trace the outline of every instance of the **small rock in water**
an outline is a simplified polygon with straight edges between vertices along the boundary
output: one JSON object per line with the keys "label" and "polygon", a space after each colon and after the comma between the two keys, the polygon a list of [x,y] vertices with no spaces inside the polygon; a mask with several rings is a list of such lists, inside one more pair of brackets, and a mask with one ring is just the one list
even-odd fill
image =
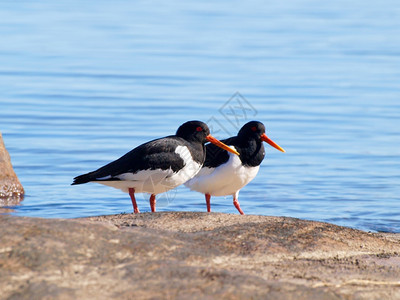
{"label": "small rock in water", "polygon": [[10,156],[8,152],[5,147],[2,136],[0,131],[0,206],[13,205],[18,204],[23,198],[24,190],[18,178],[13,169],[11,162]]}

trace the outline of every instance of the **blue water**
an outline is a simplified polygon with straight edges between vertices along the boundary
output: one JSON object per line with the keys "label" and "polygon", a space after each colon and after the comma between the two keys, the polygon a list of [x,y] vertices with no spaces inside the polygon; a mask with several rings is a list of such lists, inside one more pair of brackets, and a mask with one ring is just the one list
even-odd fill
{"label": "blue water", "polygon": [[[284,154],[267,145],[267,155],[256,178],[242,190],[239,199],[245,213],[293,217],[330,222],[365,230],[400,232],[400,7],[397,1],[311,1],[207,1],[200,2],[190,1],[45,1],[1,1],[0,8],[0,128],[15,169],[26,191],[26,198],[18,205],[12,207],[14,215],[71,218],[133,211],[129,196],[115,189],[95,184],[69,186],[74,176],[93,170],[117,158],[143,142],[174,133],[178,126],[186,120],[198,119],[208,122],[216,137],[223,138],[234,134],[243,123],[255,119],[264,122],[269,136],[288,151]],[[180,187],[158,197],[158,211],[206,211],[203,195]],[[237,213],[229,196],[212,198],[212,211]],[[148,195],[138,196],[140,211],[149,211]]]}

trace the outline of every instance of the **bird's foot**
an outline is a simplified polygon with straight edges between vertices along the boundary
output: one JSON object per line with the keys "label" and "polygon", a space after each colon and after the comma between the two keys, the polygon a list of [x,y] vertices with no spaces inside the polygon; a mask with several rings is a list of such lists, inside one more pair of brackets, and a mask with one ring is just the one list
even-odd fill
{"label": "bird's foot", "polygon": [[150,199],[150,203],[151,211],[154,212],[156,211],[156,199],[154,194],[151,194]]}
{"label": "bird's foot", "polygon": [[211,195],[207,193],[208,194],[205,194],[207,208],[207,212],[211,212],[211,205],[210,203]]}
{"label": "bird's foot", "polygon": [[241,215],[244,215],[244,213],[241,208],[238,200],[236,199],[234,199],[233,202],[234,205]]}
{"label": "bird's foot", "polygon": [[129,188],[128,191],[129,191],[129,195],[130,195],[134,211],[135,214],[140,213],[140,212],[137,205],[134,193],[135,193],[135,189],[133,188]]}

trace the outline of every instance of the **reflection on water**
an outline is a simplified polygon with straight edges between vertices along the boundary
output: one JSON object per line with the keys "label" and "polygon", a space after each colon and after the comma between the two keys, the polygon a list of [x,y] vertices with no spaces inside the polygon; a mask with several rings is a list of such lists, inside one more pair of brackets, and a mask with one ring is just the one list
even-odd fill
{"label": "reflection on water", "polygon": [[[240,192],[241,208],[248,214],[281,215],[326,221],[367,230],[400,231],[399,217],[400,141],[400,121],[399,85],[400,9],[395,1],[361,1],[325,3],[307,1],[234,3],[190,2],[129,3],[124,1],[85,3],[74,1],[57,1],[24,2],[22,6],[7,2],[0,3],[0,33],[2,37],[0,48],[0,127],[16,171],[26,191],[26,197],[20,206],[13,207],[16,215],[48,217],[75,217],[132,211],[129,196],[113,189],[94,184],[70,187],[72,177],[95,169],[117,158],[143,142],[173,133],[182,122],[193,119],[208,121],[218,139],[237,133],[237,128],[252,118],[264,122],[269,136],[288,152],[284,154],[269,147],[258,177]],[[160,210],[206,211],[204,196],[180,186],[168,195],[158,197]],[[229,197],[213,197],[212,211],[237,213]],[[148,195],[138,196],[140,211],[149,211]]]}

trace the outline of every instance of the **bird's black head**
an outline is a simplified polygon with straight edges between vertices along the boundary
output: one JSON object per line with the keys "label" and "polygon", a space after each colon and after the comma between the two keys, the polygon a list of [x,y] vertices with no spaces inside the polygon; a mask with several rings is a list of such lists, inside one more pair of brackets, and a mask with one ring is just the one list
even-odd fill
{"label": "bird's black head", "polygon": [[266,142],[272,146],[280,151],[285,152],[285,150],[278,145],[269,138],[267,136],[265,133],[265,128],[264,124],[258,121],[251,121],[247,123],[239,130],[238,137],[239,139],[243,141],[249,141],[253,140],[257,142],[261,142],[262,141]]}
{"label": "bird's black head", "polygon": [[189,141],[197,141],[203,144],[207,142],[207,141],[206,137],[210,134],[210,130],[206,124],[200,121],[188,121],[180,126],[175,135]]}
{"label": "bird's black head", "polygon": [[265,128],[264,124],[258,121],[251,121],[247,123],[239,130],[238,136],[242,138],[249,139],[261,140],[261,136],[265,133]]}

